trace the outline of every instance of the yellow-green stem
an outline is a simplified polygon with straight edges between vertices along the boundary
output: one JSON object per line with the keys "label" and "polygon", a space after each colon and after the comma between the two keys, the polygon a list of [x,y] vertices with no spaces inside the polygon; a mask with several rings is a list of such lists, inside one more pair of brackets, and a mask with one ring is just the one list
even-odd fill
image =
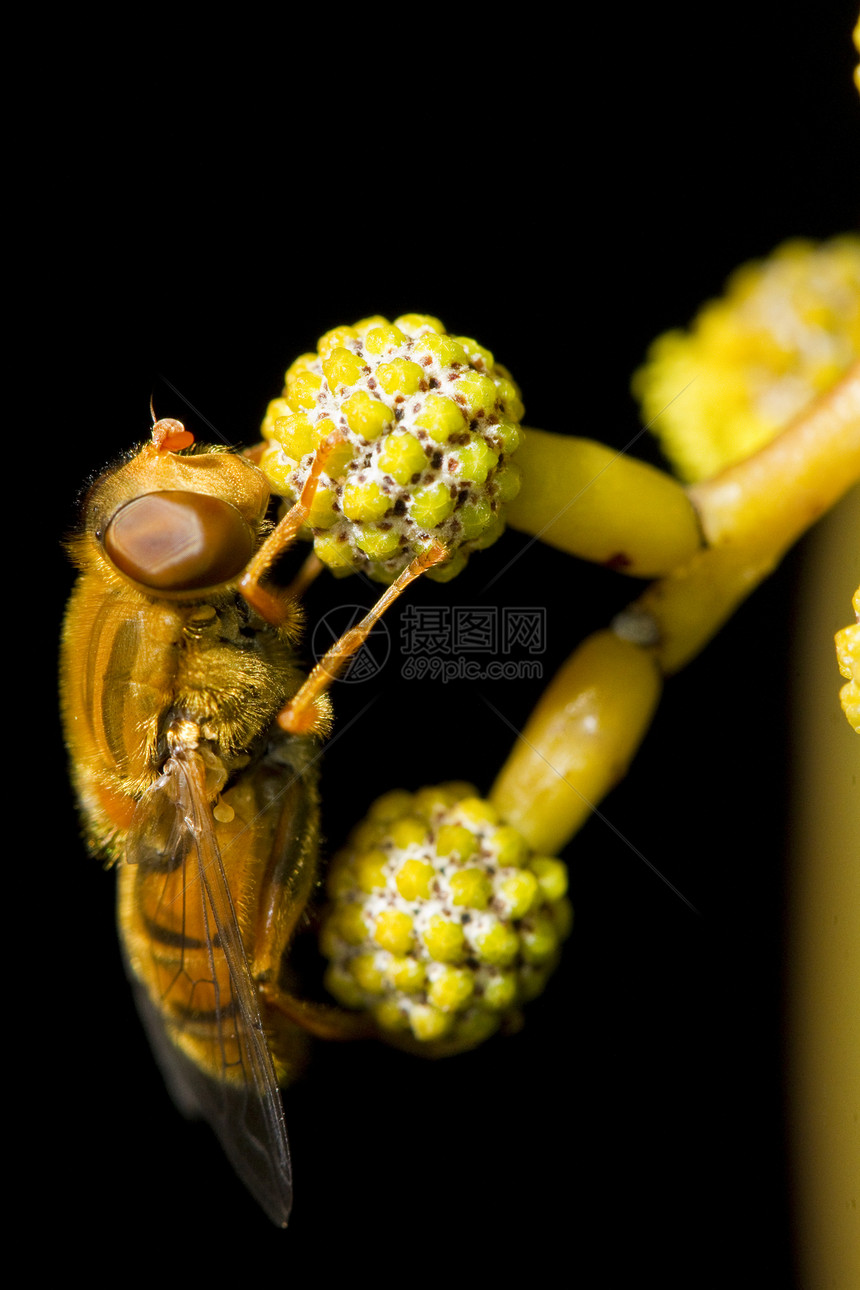
{"label": "yellow-green stem", "polygon": [[523,474],[522,491],[506,506],[506,519],[510,526],[571,554],[640,577],[658,577],[689,557],[703,544],[696,514],[684,487],[671,476],[621,452],[592,441],[528,428],[515,459]]}
{"label": "yellow-green stem", "polygon": [[810,1290],[860,1285],[860,935],[860,739],[845,720],[839,706],[840,675],[834,663],[833,632],[844,621],[846,605],[860,573],[860,492],[858,488],[829,516],[813,536],[805,563],[794,651],[801,688],[792,705],[797,714],[793,743],[792,862],[787,941],[787,978],[788,1082],[799,1283]]}
{"label": "yellow-green stem", "polygon": [[774,567],[788,546],[860,478],[860,367],[855,367],[830,394],[815,402],[770,445],[746,461],[692,491],[711,545],[649,588],[616,622],[614,632],[597,633],[578,648],[549,686],[502,769],[490,796],[494,805],[536,848],[554,852],[569,840],[608,790],[621,778],[646,731],[659,696],[658,672],[672,674],[695,656],[740,603]]}
{"label": "yellow-green stem", "polygon": [[857,363],[829,393],[813,403],[772,442],[751,457],[709,481],[691,487],[689,492],[699,512],[708,547],[648,589],[617,622],[619,633],[641,641],[653,633],[652,651],[665,675],[677,671],[697,655],[739,605],[775,567],[789,546],[860,478],[860,367]]}
{"label": "yellow-green stem", "polygon": [[651,720],[662,688],[658,672],[647,652],[605,630],[586,639],[561,668],[538,703],[494,785],[489,799],[504,819],[520,831],[535,851],[555,855],[591,814],[595,806],[624,774]]}

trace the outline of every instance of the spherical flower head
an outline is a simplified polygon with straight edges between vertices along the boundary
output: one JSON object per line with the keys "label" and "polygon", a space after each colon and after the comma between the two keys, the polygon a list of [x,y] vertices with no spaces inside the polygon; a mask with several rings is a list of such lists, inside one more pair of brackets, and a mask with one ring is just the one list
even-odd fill
{"label": "spherical flower head", "polygon": [[706,478],[743,459],[767,443],[816,396],[829,389],[856,359],[860,348],[860,237],[848,235],[817,245],[800,239],[784,244],[765,261],[744,266],[733,275],[722,298],[705,305],[687,332],[672,331],[656,339],[642,368],[633,377],[633,391],[641,403],[643,419],[650,425],[680,477],[690,481]]}
{"label": "spherical flower head", "polygon": [[389,583],[435,540],[445,544],[452,556],[427,575],[445,581],[461,570],[471,551],[491,545],[502,533],[504,505],[519,491],[519,470],[511,459],[521,440],[522,402],[511,376],[486,349],[472,339],[448,334],[439,320],[426,315],[403,315],[391,323],[379,316],[333,330],[319,339],[317,353],[302,356],[288,369],[283,396],[271,402],[261,430],[267,444],[260,463],[275,491],[294,501],[299,496],[319,444],[335,431],[343,437],[322,475],[309,521],[317,556],[338,575],[361,569],[377,581]]}
{"label": "spherical flower head", "polygon": [[320,940],[329,964],[326,979],[329,990],[344,1006],[371,1011],[383,1036],[395,1044],[433,1056],[472,1048],[518,1014],[519,1006],[540,992],[559,957],[559,948],[571,925],[566,868],[557,858],[534,854],[518,831],[502,823],[493,807],[466,784],[452,783],[411,793],[395,791],[377,800],[332,864],[328,884],[331,903]]}
{"label": "spherical flower head", "polygon": [[852,598],[857,623],[839,631],[835,638],[838,663],[843,676],[848,679],[848,683],[840,690],[840,700],[847,719],[855,731],[860,732],[860,587]]}

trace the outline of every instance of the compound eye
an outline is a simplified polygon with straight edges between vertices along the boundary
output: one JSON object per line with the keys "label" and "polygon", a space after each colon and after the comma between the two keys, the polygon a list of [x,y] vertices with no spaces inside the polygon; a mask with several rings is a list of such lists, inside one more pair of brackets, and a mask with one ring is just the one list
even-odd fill
{"label": "compound eye", "polygon": [[164,592],[194,591],[227,583],[241,572],[253,554],[255,538],[247,522],[231,503],[211,495],[179,491],[165,491],[142,495],[125,504],[110,520],[104,535],[104,548],[110,560],[121,572],[147,588]]}

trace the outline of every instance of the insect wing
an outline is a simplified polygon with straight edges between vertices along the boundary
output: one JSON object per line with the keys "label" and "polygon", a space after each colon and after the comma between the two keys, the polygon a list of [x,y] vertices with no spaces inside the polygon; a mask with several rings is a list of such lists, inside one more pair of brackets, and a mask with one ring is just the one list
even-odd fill
{"label": "insect wing", "polygon": [[[194,925],[204,928],[211,980],[202,983],[214,992],[214,1016],[223,1079],[204,1071],[171,1040],[171,1029],[179,1032],[180,1024],[169,1018],[164,997],[155,999],[139,980],[134,982],[138,1006],[171,1095],[184,1115],[208,1120],[238,1175],[277,1226],[286,1226],[292,1202],[291,1169],[283,1109],[251,973],[195,755],[176,755],[169,760],[164,773],[137,805],[128,838],[127,861],[162,871],[182,865],[182,927],[191,914],[200,915]],[[226,965],[226,973],[217,971],[219,955]]]}

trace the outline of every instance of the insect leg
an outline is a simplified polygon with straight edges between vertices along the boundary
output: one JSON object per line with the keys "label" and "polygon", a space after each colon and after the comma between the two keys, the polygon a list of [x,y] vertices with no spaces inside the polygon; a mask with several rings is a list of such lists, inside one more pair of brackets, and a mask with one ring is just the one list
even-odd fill
{"label": "insect leg", "polygon": [[363,1039],[376,1032],[369,1013],[353,1014],[331,1004],[307,1001],[293,995],[288,953],[299,926],[307,921],[307,908],[317,881],[318,806],[313,765],[307,766],[300,742],[279,733],[273,737],[268,756],[254,773],[259,801],[268,801],[276,787],[277,818],[268,845],[269,858],[258,898],[251,953],[251,970],[262,1002],[270,1046],[286,1079],[301,1066],[306,1033],[327,1039]]}
{"label": "insect leg", "polygon": [[286,590],[287,595],[296,600],[300,600],[319,575],[326,567],[313,550],[307,557],[297,575]]}
{"label": "insect leg", "polygon": [[[329,710],[319,702],[353,655],[357,652],[386,610],[408,585],[428,569],[448,558],[450,552],[441,542],[433,541],[394,581],[360,623],[348,631],[329,649],[293,698],[277,717],[280,727],[293,735],[318,732],[329,725]],[[317,450],[312,467],[298,500],[265,541],[247,567],[238,585],[239,591],[250,605],[272,626],[281,626],[290,619],[296,601],[295,590],[301,591],[319,572],[319,563],[313,556],[306,562],[292,589],[272,591],[263,585],[264,578],[273,563],[292,543],[307,518],[314,499],[320,477],[332,453],[342,441],[341,432],[335,431],[326,438]]]}
{"label": "insect leg", "polygon": [[317,726],[317,704],[354,654],[359,650],[384,613],[406,588],[425,571],[446,559],[450,552],[442,543],[435,541],[414,560],[386,590],[373,607],[358,624],[343,634],[329,649],[294,696],[282,710],[277,719],[281,728],[293,734],[307,734]]}
{"label": "insect leg", "polygon": [[272,590],[263,585],[264,578],[275,561],[291,546],[307,517],[315,495],[319,479],[331,454],[341,441],[340,432],[334,432],[323,441],[316,453],[313,464],[299,499],[281,520],[264,542],[248,565],[238,585],[239,592],[264,620],[273,626],[281,626],[292,617],[295,601],[292,591]]}
{"label": "insect leg", "polygon": [[[351,1013],[334,1005],[301,999],[271,982],[262,982],[259,987],[260,996],[269,1009],[268,1020],[272,1020],[271,1013],[277,1013],[293,1026],[299,1027],[301,1031],[320,1039],[346,1041],[372,1038],[379,1034],[370,1013]],[[278,1051],[278,1038],[276,1030],[270,1040],[274,1050]]]}

